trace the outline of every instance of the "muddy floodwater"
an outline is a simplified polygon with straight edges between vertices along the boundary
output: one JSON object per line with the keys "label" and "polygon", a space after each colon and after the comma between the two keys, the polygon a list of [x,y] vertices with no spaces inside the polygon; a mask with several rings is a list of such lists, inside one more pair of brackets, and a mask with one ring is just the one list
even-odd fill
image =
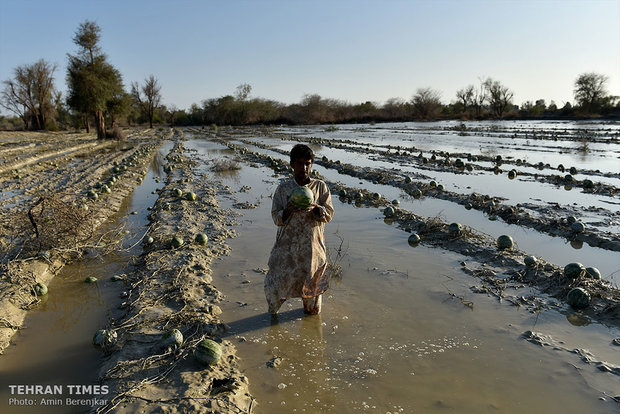
{"label": "muddy floodwater", "polygon": [[[244,212],[238,238],[231,240],[232,254],[214,267],[217,285],[228,297],[223,309],[226,323],[232,326],[228,336],[236,341],[246,374],[253,379],[251,390],[260,403],[255,412],[393,412],[524,412],[614,412],[613,405],[599,399],[619,392],[620,377],[600,372],[593,366],[582,366],[578,356],[531,344],[520,337],[526,330],[543,331],[566,343],[568,348],[587,348],[603,359],[618,362],[618,351],[609,344],[620,332],[599,325],[575,326],[569,322],[570,313],[545,312],[532,313],[501,303],[490,297],[472,294],[468,288],[476,282],[459,271],[459,262],[468,259],[444,251],[407,246],[405,234],[385,224],[381,215],[374,209],[354,208],[335,200],[335,218],[328,226],[327,239],[333,256],[343,240],[342,278],[334,281],[324,301],[324,310],[320,316],[303,316],[300,300],[288,300],[276,324],[266,313],[262,275],[275,234],[275,227],[269,218],[271,194],[277,183],[268,170],[245,167],[233,177],[223,178],[231,187],[252,186],[247,200],[254,202],[258,193],[262,196],[259,208]],[[280,362],[276,368],[267,365],[275,357]]]}
{"label": "muddy floodwater", "polygon": [[[8,406],[10,384],[97,384],[99,370],[109,359],[92,344],[93,333],[111,320],[120,319],[126,285],[111,281],[111,276],[133,273],[138,256],[150,254],[141,239],[167,223],[149,221],[166,211],[189,213],[188,202],[171,197],[173,187],[198,188],[197,182],[208,183],[217,203],[209,202],[228,219],[223,226],[237,235],[226,239],[226,253],[200,268],[212,277],[214,303],[222,310],[219,320],[225,324],[218,341],[230,342],[236,350],[229,356],[249,383],[250,411],[256,414],[283,413],[615,413],[620,403],[620,328],[612,315],[607,319],[568,307],[563,296],[550,296],[525,283],[507,283],[512,271],[523,269],[522,261],[494,277],[506,276],[506,284],[492,289],[466,269],[493,267],[469,253],[424,242],[411,246],[407,241],[412,231],[385,217],[384,207],[340,197],[335,188],[378,194],[397,208],[428,220],[461,223],[482,239],[494,241],[501,234],[511,234],[519,251],[561,268],[571,261],[598,268],[609,289],[620,285],[620,170],[620,125],[612,122],[456,122],[286,127],[176,129],[160,147],[139,184],[101,231],[123,225],[123,251],[101,257],[89,257],[65,267],[49,285],[50,294],[32,310],[0,360],[0,412],[87,412],[79,407]],[[330,262],[341,270],[331,278],[320,315],[304,316],[300,299],[288,299],[275,319],[268,314],[263,288],[269,254],[277,231],[271,217],[271,197],[280,180],[289,176],[287,152],[298,142],[308,143],[316,153],[315,171],[331,186],[335,215],[325,229]],[[522,214],[521,220],[505,221],[491,210],[465,208],[459,197],[479,193]],[[425,189],[424,197],[412,197],[399,183],[409,176],[422,188],[432,179],[443,185],[448,196]],[[569,215],[586,224],[586,234],[556,233],[553,226],[529,225],[555,219],[556,227],[564,227]],[[16,186],[2,193],[0,203],[7,209],[24,202],[24,191]],[[169,393],[168,402],[188,393],[167,379],[154,385]],[[183,374],[190,384],[198,370],[184,353]],[[469,157],[471,169],[454,169],[454,160]],[[194,254],[202,247],[179,247],[177,255]],[[555,175],[566,176],[572,167],[573,184],[560,183]],[[118,404],[110,412],[132,412],[132,405]],[[97,276],[98,284],[84,284],[85,276]],[[144,331],[155,336],[159,330],[149,325]],[[156,393],[136,399],[157,401]],[[515,179],[506,177],[510,169],[519,170]],[[184,217],[172,224],[182,231]],[[171,248],[152,246],[150,253]],[[593,180],[593,187],[584,188],[584,180]]]}

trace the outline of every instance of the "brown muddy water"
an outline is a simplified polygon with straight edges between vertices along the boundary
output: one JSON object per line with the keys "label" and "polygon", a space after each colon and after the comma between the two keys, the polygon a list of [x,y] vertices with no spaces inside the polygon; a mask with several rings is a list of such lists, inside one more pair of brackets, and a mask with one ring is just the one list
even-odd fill
{"label": "brown muddy water", "polygon": [[[164,143],[150,164],[144,180],[131,196],[125,199],[118,213],[113,216],[103,231],[120,228],[130,231],[123,241],[124,250],[104,257],[87,257],[81,261],[65,266],[49,285],[49,292],[37,308],[29,312],[25,321],[25,329],[21,330],[13,337],[12,344],[0,358],[0,413],[81,413],[96,405],[68,405],[65,398],[80,399],[91,399],[96,393],[87,392],[84,397],[76,394],[77,386],[91,386],[97,384],[101,352],[92,345],[92,338],[95,332],[105,326],[109,318],[115,318],[122,291],[122,284],[113,282],[109,278],[129,271],[131,256],[140,254],[142,247],[138,242],[146,230],[148,212],[147,207],[153,205],[158,195],[151,192],[164,185],[156,182],[156,177],[163,176],[164,157],[172,147],[172,143]],[[27,396],[12,395],[9,386],[21,384],[62,386],[62,394]],[[11,398],[26,399],[34,400],[33,406],[11,404]],[[92,284],[84,284],[84,278],[95,275],[99,282]],[[96,397],[104,400],[109,398],[104,393]]]}
{"label": "brown muddy water", "polygon": [[[582,362],[576,354],[531,344],[520,337],[527,329],[549,335],[569,349],[586,348],[599,359],[613,363],[620,362],[619,349],[610,343],[620,332],[600,325],[574,326],[570,310],[532,313],[469,290],[477,281],[459,270],[460,262],[468,259],[450,252],[422,247],[412,248],[406,242],[408,234],[384,223],[379,209],[357,208],[334,199],[335,216],[326,231],[332,257],[343,239],[342,279],[333,280],[320,316],[303,316],[300,299],[289,300],[282,308],[279,320],[274,323],[267,313],[263,290],[263,274],[276,231],[270,216],[270,196],[278,182],[270,170],[245,166],[234,174],[218,177],[235,191],[246,185],[252,188],[249,193],[238,193],[237,200],[261,203],[255,210],[240,210],[238,237],[230,241],[233,253],[213,264],[214,283],[226,296],[222,317],[231,328],[227,337],[237,346],[243,370],[250,380],[250,391],[257,400],[256,413],[324,412],[423,413],[522,413],[615,412],[619,406],[610,398],[620,393],[620,378]],[[267,366],[274,357],[282,358],[277,368]],[[534,292],[525,290],[519,294],[527,295]]]}

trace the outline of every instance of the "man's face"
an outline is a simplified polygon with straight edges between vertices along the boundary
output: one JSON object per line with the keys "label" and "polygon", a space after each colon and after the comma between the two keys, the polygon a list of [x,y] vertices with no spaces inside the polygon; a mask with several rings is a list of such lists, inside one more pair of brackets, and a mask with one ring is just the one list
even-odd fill
{"label": "man's face", "polygon": [[297,158],[291,165],[294,171],[295,177],[298,182],[303,182],[307,181],[310,175],[312,164],[312,160],[309,159]]}

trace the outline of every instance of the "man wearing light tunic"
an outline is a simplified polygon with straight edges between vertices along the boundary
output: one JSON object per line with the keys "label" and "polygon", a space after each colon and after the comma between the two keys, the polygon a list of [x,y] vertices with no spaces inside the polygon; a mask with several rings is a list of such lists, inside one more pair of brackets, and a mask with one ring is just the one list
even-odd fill
{"label": "man wearing light tunic", "polygon": [[[309,178],[314,157],[311,148],[303,144],[296,144],[289,155],[295,177],[281,181],[273,195],[272,216],[274,223],[278,226],[276,240],[271,252],[268,264],[269,270],[266,276],[264,288],[269,312],[275,315],[288,297],[302,297],[304,313],[317,315],[321,310],[321,294],[327,290],[329,284],[324,233],[325,224],[332,219],[334,212],[330,192],[326,184],[321,180]],[[314,202],[306,209],[297,208],[289,199],[290,193],[299,186],[305,186],[310,189],[314,197]]]}

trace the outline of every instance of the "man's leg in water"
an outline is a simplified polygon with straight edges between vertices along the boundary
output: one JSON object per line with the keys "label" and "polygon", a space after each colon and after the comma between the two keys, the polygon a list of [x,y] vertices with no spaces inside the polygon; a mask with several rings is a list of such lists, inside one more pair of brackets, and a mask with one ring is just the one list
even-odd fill
{"label": "man's leg in water", "polygon": [[317,295],[319,296],[308,298],[302,298],[302,299],[305,314],[318,315],[321,311],[322,299],[322,295]]}
{"label": "man's leg in water", "polygon": [[277,314],[278,311],[286,299],[281,299],[279,295],[275,290],[265,286],[264,291],[265,289],[265,294],[268,305],[268,312],[273,315]]}

